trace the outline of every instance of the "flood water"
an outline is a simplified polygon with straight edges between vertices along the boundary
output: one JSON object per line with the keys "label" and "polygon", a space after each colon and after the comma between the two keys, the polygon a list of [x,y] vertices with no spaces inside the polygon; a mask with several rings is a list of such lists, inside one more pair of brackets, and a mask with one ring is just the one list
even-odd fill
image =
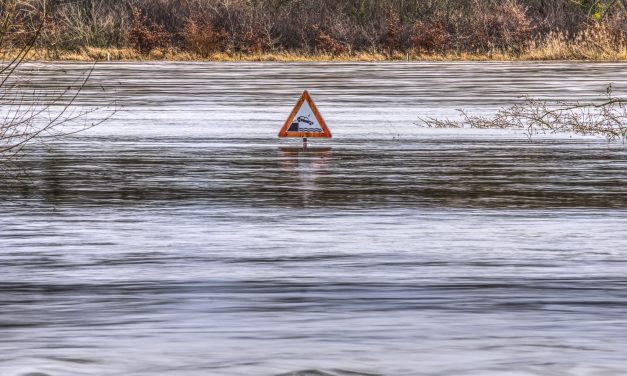
{"label": "flood water", "polygon": [[[528,96],[588,100],[600,99],[610,81],[617,95],[627,94],[627,65],[570,63],[226,64],[139,63],[98,65],[77,105],[103,105],[113,98],[122,105],[109,121],[76,136],[32,148],[0,182],[0,376],[124,375],[128,376],[231,375],[619,375],[627,372],[627,145],[598,138],[567,135],[536,135],[530,139],[519,131],[424,129],[418,118],[454,116],[457,107],[484,114]],[[303,89],[309,90],[335,136],[331,141],[311,140],[309,150],[302,150],[300,140],[277,140],[276,135]],[[85,64],[34,65],[40,71],[32,84],[44,91],[70,82]]]}

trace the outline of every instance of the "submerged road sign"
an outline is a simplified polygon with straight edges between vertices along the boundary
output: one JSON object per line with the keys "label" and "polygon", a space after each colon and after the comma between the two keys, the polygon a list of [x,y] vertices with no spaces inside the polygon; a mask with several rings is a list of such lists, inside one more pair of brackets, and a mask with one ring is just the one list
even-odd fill
{"label": "submerged road sign", "polygon": [[280,137],[318,138],[331,138],[332,136],[327,126],[315,105],[311,97],[306,90],[302,95],[278,135]]}

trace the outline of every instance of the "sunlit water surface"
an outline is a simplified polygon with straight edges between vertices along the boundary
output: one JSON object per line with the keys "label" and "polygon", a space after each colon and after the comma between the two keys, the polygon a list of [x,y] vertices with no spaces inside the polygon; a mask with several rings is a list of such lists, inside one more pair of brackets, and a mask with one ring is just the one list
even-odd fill
{"label": "sunlit water surface", "polygon": [[[191,64],[100,64],[77,104],[102,105],[114,98],[119,105],[113,119],[76,137],[32,149],[0,182],[0,376],[142,375],[619,375],[627,373],[627,151],[623,143],[565,135],[528,136],[516,131],[435,130],[418,127],[419,117],[453,117],[457,108],[486,114],[527,94],[543,98],[598,100],[610,81],[619,95],[626,93],[627,71],[624,64]],[[309,89],[335,135],[334,140],[312,142],[310,150],[302,150],[299,140],[278,140],[275,135],[303,89]],[[68,84],[85,65],[31,66],[40,70],[33,84],[42,91]]]}

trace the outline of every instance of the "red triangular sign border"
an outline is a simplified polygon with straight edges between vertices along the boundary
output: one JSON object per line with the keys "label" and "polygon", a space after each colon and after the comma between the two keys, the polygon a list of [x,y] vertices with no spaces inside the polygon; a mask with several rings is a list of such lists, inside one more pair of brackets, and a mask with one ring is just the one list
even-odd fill
{"label": "red triangular sign border", "polygon": [[[308,92],[305,90],[282,128],[277,136],[282,137],[315,138],[330,138],[332,137],[331,133]],[[288,130],[298,112],[306,100],[318,122],[323,132],[288,132]]]}

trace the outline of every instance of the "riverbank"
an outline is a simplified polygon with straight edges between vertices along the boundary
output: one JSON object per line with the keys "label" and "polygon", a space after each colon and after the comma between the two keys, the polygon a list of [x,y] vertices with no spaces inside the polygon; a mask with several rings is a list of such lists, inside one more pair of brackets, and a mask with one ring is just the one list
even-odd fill
{"label": "riverbank", "polygon": [[63,2],[39,9],[22,6],[22,1],[10,0],[5,22],[0,27],[2,57],[7,58],[6,49],[35,47],[42,49],[32,54],[37,60],[106,61],[273,61],[286,62],[333,61],[356,62],[405,61],[627,61],[627,0],[613,1],[564,0],[549,2],[529,0],[495,2],[490,0],[478,0],[466,2],[408,0],[404,1],[384,0],[344,1],[316,0],[301,2],[267,0],[249,1],[192,0],[183,2],[173,0],[151,1],[106,0]]}
{"label": "riverbank", "polygon": [[279,62],[372,62],[395,61],[549,61],[587,61],[610,62],[627,61],[627,46],[586,42],[568,42],[555,37],[539,46],[533,47],[522,53],[518,54],[501,51],[486,53],[451,52],[443,53],[393,52],[351,52],[338,54],[324,53],[313,53],[294,51],[263,52],[257,53],[218,52],[203,55],[171,48],[167,49],[155,49],[145,55],[132,48],[103,48],[87,47],[74,51],[69,51],[45,49],[37,49],[29,52],[28,60],[53,61],[195,61],[228,62],[272,61]]}

